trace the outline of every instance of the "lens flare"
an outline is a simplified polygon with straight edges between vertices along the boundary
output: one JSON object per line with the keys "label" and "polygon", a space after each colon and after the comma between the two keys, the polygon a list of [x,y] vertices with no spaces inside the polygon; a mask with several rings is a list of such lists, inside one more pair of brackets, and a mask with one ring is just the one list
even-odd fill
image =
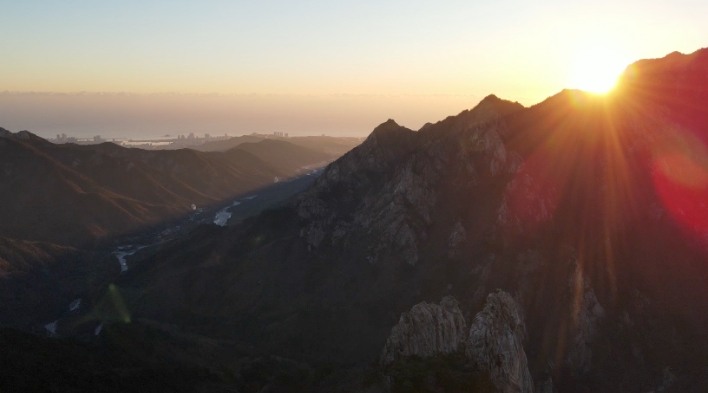
{"label": "lens flare", "polygon": [[687,132],[683,132],[680,136],[662,146],[661,150],[657,152],[653,162],[652,177],[656,191],[664,206],[674,220],[680,224],[682,228],[697,238],[702,239],[708,235],[708,151],[702,141],[693,137]]}

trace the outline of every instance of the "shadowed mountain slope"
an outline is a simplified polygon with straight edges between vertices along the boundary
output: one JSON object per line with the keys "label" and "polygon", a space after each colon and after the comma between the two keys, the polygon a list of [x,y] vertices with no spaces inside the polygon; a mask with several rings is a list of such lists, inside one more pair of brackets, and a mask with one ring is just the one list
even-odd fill
{"label": "shadowed mountain slope", "polygon": [[208,142],[194,148],[195,150],[204,151],[226,151],[246,143],[256,143],[265,140],[286,142],[322,153],[326,154],[331,158],[337,158],[344,154],[361,143],[361,138],[347,137],[311,136],[286,138],[270,136],[267,137],[258,135],[245,135],[224,140]]}
{"label": "shadowed mountain slope", "polygon": [[[333,163],[308,191],[302,194],[289,206],[268,213],[237,228],[225,230],[213,229],[197,232],[182,244],[163,250],[124,277],[125,285],[145,288],[145,298],[136,299],[134,314],[191,326],[191,322],[206,327],[202,334],[234,335],[266,345],[265,351],[281,349],[289,356],[306,354],[310,358],[329,358],[364,359],[379,351],[397,315],[431,293],[440,293],[435,287],[450,284],[441,274],[446,264],[431,263],[445,247],[449,233],[434,233],[455,225],[459,214],[477,225],[468,227],[471,236],[482,237],[484,228],[496,219],[496,205],[506,183],[489,178],[491,172],[504,178],[510,176],[507,161],[518,166],[521,157],[506,157],[501,140],[495,130],[503,116],[522,110],[522,106],[490,96],[474,109],[417,132],[401,127],[391,120],[377,127],[363,144]],[[206,323],[205,319],[222,319],[219,327]],[[454,196],[459,191],[468,195],[463,199]],[[270,326],[267,331],[256,328],[262,324]],[[451,165],[461,159],[464,165]]]}
{"label": "shadowed mountain slope", "polygon": [[122,148],[111,143],[90,146],[54,145],[25,131],[15,134],[3,130],[0,140],[0,204],[5,207],[0,212],[0,235],[17,239],[38,240],[67,245],[89,245],[97,240],[135,230],[186,214],[191,210],[191,205],[201,206],[213,204],[272,183],[275,178],[286,178],[296,175],[300,169],[327,160],[327,155],[283,142],[265,141],[267,146],[258,144],[225,152],[203,153],[187,149],[174,151],[148,151]]}
{"label": "shadowed mountain slope", "polygon": [[265,138],[259,136],[249,135],[239,136],[230,138],[226,140],[214,141],[207,142],[201,145],[193,147],[194,151],[195,150],[207,152],[208,151],[224,151],[232,149],[244,143],[256,143],[261,141],[265,139]]}
{"label": "shadowed mountain slope", "polygon": [[4,238],[0,238],[0,277],[7,277],[8,275],[17,274],[42,268],[46,268],[54,262],[57,255],[67,255],[77,252],[74,248],[64,247],[46,243],[15,240]]}
{"label": "shadowed mountain slope", "polygon": [[[293,144],[288,142],[276,140],[265,139],[256,143],[244,143],[226,152],[226,154],[236,154],[237,151],[243,151],[254,155],[264,162],[271,163],[272,166],[284,173],[289,173],[303,168],[303,162],[322,165],[331,160],[328,154]],[[315,162],[318,158],[321,162]]]}

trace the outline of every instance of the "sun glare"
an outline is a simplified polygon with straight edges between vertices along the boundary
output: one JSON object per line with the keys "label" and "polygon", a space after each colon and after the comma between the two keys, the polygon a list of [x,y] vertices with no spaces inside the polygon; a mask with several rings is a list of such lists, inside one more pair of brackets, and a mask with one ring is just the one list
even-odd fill
{"label": "sun glare", "polygon": [[614,87],[619,76],[629,63],[620,56],[609,51],[597,50],[586,50],[577,55],[574,63],[571,83],[571,87],[590,92],[603,94],[608,92]]}

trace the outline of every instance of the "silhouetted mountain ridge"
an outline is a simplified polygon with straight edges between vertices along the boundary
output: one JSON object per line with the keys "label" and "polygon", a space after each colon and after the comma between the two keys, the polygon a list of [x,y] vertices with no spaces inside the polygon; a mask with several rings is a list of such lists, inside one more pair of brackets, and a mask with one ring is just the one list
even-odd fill
{"label": "silhouetted mountain ridge", "polygon": [[0,235],[17,239],[37,240],[69,245],[86,245],[100,239],[124,233],[187,214],[193,205],[200,206],[213,204],[272,183],[275,178],[287,178],[296,175],[301,168],[326,162],[328,155],[284,142],[267,141],[225,152],[204,153],[187,149],[172,151],[150,151],[123,148],[111,143],[83,146],[69,144],[55,145],[26,131],[13,134],[5,131],[0,139],[0,165],[3,188],[9,191],[0,194],[0,203],[7,207],[0,212]]}
{"label": "silhouetted mountain ridge", "polygon": [[286,142],[312,150],[329,155],[333,159],[342,155],[356,146],[361,142],[360,138],[348,137],[315,136],[285,137],[278,137],[271,135],[266,135],[257,134],[253,135],[245,135],[222,140],[207,142],[202,145],[193,147],[195,150],[204,151],[226,151],[246,143],[257,143],[265,140]]}

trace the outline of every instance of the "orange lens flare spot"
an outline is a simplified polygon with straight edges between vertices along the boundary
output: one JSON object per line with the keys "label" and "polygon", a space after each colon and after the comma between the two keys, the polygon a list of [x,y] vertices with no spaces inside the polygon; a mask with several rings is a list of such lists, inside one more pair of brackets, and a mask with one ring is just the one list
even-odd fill
{"label": "orange lens flare spot", "polygon": [[662,156],[655,160],[656,169],[661,171],[663,176],[677,184],[690,189],[705,189],[708,185],[708,168],[698,163],[689,157],[675,153]]}

